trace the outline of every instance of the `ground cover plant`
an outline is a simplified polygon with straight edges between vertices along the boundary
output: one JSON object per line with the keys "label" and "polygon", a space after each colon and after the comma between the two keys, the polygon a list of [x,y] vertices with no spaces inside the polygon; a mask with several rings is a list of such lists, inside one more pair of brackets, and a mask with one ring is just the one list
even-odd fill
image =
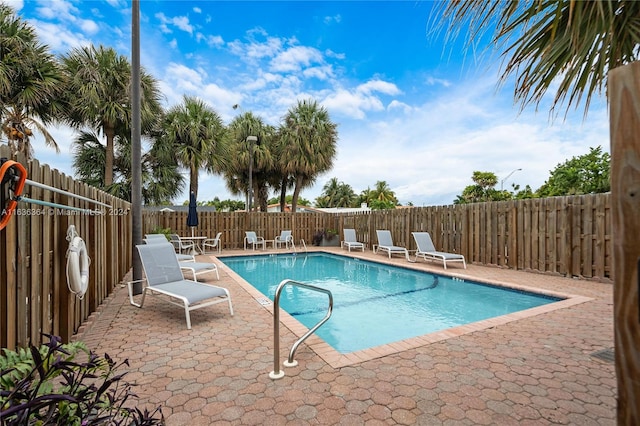
{"label": "ground cover plant", "polygon": [[160,406],[151,412],[131,406],[137,397],[132,391],[133,384],[122,379],[127,374],[115,371],[128,364],[128,360],[118,363],[106,354],[103,358],[88,350],[83,342],[62,343],[60,337],[47,335],[49,342],[38,347],[20,348],[15,351],[4,349],[0,359],[0,425],[162,425],[164,421]]}

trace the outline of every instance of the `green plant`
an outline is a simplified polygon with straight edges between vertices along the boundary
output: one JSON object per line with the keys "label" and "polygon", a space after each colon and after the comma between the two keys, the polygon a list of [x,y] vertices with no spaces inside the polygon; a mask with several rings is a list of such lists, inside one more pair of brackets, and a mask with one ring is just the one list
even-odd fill
{"label": "green plant", "polygon": [[[31,346],[27,349],[21,348],[16,351],[5,349],[0,357],[0,424],[5,425],[115,425],[156,425],[165,424],[160,407],[151,412],[130,407],[130,398],[137,398],[131,389],[133,385],[123,380],[126,373],[115,373],[123,365],[128,365],[128,359],[118,364],[106,354],[103,358],[88,350],[82,342],[63,344],[59,336],[44,335],[49,338],[49,342],[39,347]],[[87,361],[79,362],[74,360],[78,355],[86,357]]]}
{"label": "green plant", "polygon": [[319,246],[323,240],[329,241],[336,237],[338,234],[336,230],[330,229],[326,229],[324,230],[320,230],[316,232],[313,236],[312,240],[312,244],[315,246]]}
{"label": "green plant", "polygon": [[171,228],[168,228],[156,227],[150,232],[153,234],[164,234],[168,241],[170,240]]}

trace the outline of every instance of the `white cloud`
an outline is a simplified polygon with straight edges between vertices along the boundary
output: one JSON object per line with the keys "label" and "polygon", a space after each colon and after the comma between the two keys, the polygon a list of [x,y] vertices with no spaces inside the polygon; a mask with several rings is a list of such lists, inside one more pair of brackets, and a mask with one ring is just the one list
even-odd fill
{"label": "white cloud", "polygon": [[336,76],[335,75],[331,66],[332,65],[325,65],[321,66],[307,68],[302,71],[302,75],[306,78],[315,78],[319,80],[328,80]]}
{"label": "white cloud", "polygon": [[359,85],[356,89],[357,92],[365,94],[370,94],[373,92],[377,92],[386,94],[391,95],[396,95],[402,93],[395,84],[376,79],[375,80],[371,80],[363,84]]}
{"label": "white cloud", "polygon": [[326,16],[323,21],[324,21],[325,24],[340,23],[342,19],[341,15],[339,14],[337,14],[333,16]]}
{"label": "white cloud", "polygon": [[339,89],[330,93],[323,99],[322,103],[330,112],[344,115],[351,118],[362,119],[366,117],[367,112],[379,112],[385,109],[382,101],[376,93],[381,93],[387,95],[396,95],[402,93],[396,85],[377,79],[373,79],[357,86],[352,89]]}
{"label": "white cloud", "polygon": [[217,35],[213,36],[207,36],[206,39],[206,43],[211,47],[218,47],[224,45],[224,40],[221,36]]}
{"label": "white cloud", "polygon": [[408,113],[412,110],[411,106],[403,102],[401,102],[397,100],[394,100],[389,103],[387,107],[387,111],[399,110],[403,112],[404,113]]}
{"label": "white cloud", "polygon": [[74,48],[90,45],[92,42],[81,33],[72,31],[66,26],[40,21],[29,21],[34,27],[41,42],[49,46],[53,51],[62,52],[66,52]]}
{"label": "white cloud", "polygon": [[188,17],[184,16],[178,16],[171,18],[167,17],[164,13],[160,12],[155,14],[156,19],[160,20],[160,27],[163,32],[167,33],[171,33],[172,31],[170,27],[171,26],[175,27],[182,31],[193,34],[194,29],[190,22]]}
{"label": "white cloud", "polygon": [[80,23],[80,27],[84,33],[86,33],[90,35],[96,34],[99,30],[99,26],[98,25],[95,21],[91,20],[81,20]]}
{"label": "white cloud", "polygon": [[293,46],[279,53],[272,60],[270,66],[271,71],[276,72],[295,72],[300,71],[303,67],[307,67],[313,63],[323,63],[323,55],[316,49],[311,47],[301,46]]}
{"label": "white cloud", "polygon": [[16,11],[18,11],[18,12],[22,10],[24,6],[24,1],[22,0],[7,0],[6,3],[10,6]]}
{"label": "white cloud", "polygon": [[79,11],[70,1],[58,0],[51,1],[41,1],[38,3],[42,6],[37,8],[38,15],[44,19],[54,19],[60,21],[72,22],[76,20],[76,15],[78,15]]}
{"label": "white cloud", "polygon": [[262,42],[253,41],[247,44],[241,42],[237,40],[229,43],[232,53],[245,59],[260,59],[265,57],[272,58],[282,49],[283,43],[281,39],[274,37],[269,37],[266,41]]}
{"label": "white cloud", "polygon": [[425,82],[426,84],[431,86],[436,85],[440,85],[445,87],[449,87],[453,84],[448,80],[431,77],[426,77]]}
{"label": "white cloud", "polygon": [[176,17],[172,18],[171,22],[178,28],[190,34],[194,33],[193,32],[193,27],[190,23],[188,17],[184,16],[178,16],[180,17]]}

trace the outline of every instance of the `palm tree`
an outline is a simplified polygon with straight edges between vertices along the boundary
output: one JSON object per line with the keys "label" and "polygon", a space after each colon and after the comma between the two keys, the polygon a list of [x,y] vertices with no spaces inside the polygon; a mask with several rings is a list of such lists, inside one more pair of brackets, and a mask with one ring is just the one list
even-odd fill
{"label": "palm tree", "polygon": [[56,142],[45,126],[57,119],[62,109],[60,99],[63,75],[57,63],[46,47],[38,42],[36,34],[33,28],[21,20],[9,6],[0,3],[0,77],[0,127],[7,140],[12,152],[25,154],[29,159],[34,155],[30,142],[34,129],[44,136],[45,143],[59,152]]}
{"label": "palm tree", "polygon": [[[252,163],[251,170],[252,176],[251,180],[256,203],[261,211],[267,211],[269,188],[276,184],[279,180],[276,176],[274,169],[273,145],[275,130],[272,126],[266,125],[261,118],[250,112],[245,112],[233,119],[228,128],[229,149],[230,155],[224,174],[227,187],[233,194],[247,194],[249,189],[249,170],[250,156]],[[249,146],[247,140],[247,136],[257,136],[258,142]],[[246,206],[248,211],[252,206]]]}
{"label": "palm tree", "polygon": [[521,104],[522,108],[531,103],[538,106],[549,89],[556,90],[550,112],[566,101],[566,111],[584,101],[586,115],[592,96],[603,92],[606,85],[608,71],[612,69],[636,60],[639,54],[640,32],[640,2],[633,0],[613,0],[591,1],[563,0],[548,1],[532,0],[522,2],[495,0],[442,2],[436,4],[436,13],[442,16],[434,19],[438,28],[445,28],[449,36],[454,37],[462,30],[467,30],[467,42],[470,47],[487,32],[494,29],[489,45],[501,51],[506,61],[499,80],[503,83],[515,77],[515,100]]}
{"label": "palm tree", "polygon": [[332,178],[324,185],[322,194],[316,201],[316,205],[319,207],[351,207],[354,203],[356,196],[350,185],[338,181],[336,177]]}
{"label": "palm tree", "polygon": [[163,122],[163,137],[173,147],[178,163],[190,171],[189,190],[197,196],[199,171],[203,169],[211,173],[219,173],[223,171],[227,157],[227,148],[225,138],[225,128],[220,117],[217,112],[203,101],[194,97],[184,96],[182,103],[169,109]]}
{"label": "palm tree", "polygon": [[[61,58],[68,78],[66,89],[68,107],[67,118],[70,124],[79,128],[88,127],[104,135],[106,139],[105,166],[104,182],[107,187],[113,183],[114,154],[114,140],[118,127],[128,128],[131,122],[131,66],[126,57],[119,54],[112,48],[90,46],[73,50]],[[142,133],[148,132],[161,115],[160,94],[156,80],[141,69],[141,103]]]}
{"label": "palm tree", "polygon": [[374,190],[372,190],[372,194],[373,199],[383,202],[389,203],[393,205],[398,205],[398,201],[394,193],[389,186],[386,181],[377,181]]}
{"label": "palm tree", "polygon": [[318,175],[331,169],[336,152],[337,138],[337,125],[332,122],[326,109],[320,106],[313,100],[298,101],[296,106],[290,108],[284,118],[280,133],[279,160],[283,168],[283,188],[285,187],[289,176],[294,179],[295,184],[292,202],[292,212],[296,211],[298,198],[302,189],[313,184]]}
{"label": "palm tree", "polygon": [[[100,138],[93,132],[82,131],[74,142],[74,155],[73,166],[75,174],[81,181],[93,186],[98,187],[115,196],[130,201],[131,197],[132,166],[130,133],[123,135],[116,135],[115,140],[114,173],[114,182],[106,187],[104,183],[104,168],[95,166],[98,164],[104,164],[106,153],[106,147],[100,143]],[[179,194],[185,178],[180,174],[173,150],[169,147],[162,145],[162,141],[156,141],[150,151],[142,154],[142,196],[144,204],[150,205],[166,203]]]}
{"label": "palm tree", "polygon": [[[435,19],[454,36],[461,28],[468,32],[471,44],[488,29],[495,27],[490,45],[503,49],[506,64],[501,75],[502,83],[515,76],[515,98],[523,107],[531,103],[538,105],[549,89],[555,90],[551,113],[565,101],[567,110],[585,101],[584,112],[586,117],[592,96],[606,91],[609,71],[637,60],[640,53],[640,2],[633,0],[614,0],[586,1],[568,0],[515,2],[476,0],[439,3],[443,19]],[[618,384],[618,423],[623,424],[638,424],[640,420],[640,382],[636,379],[640,371],[640,354],[637,346],[640,330],[638,323],[637,272],[636,264],[638,252],[625,246],[624,233],[639,228],[636,211],[628,201],[628,194],[621,195],[612,189],[612,204],[620,206],[613,224],[614,240],[619,241],[614,248],[614,264],[621,268],[616,270],[614,308],[616,365]],[[625,149],[619,164],[633,164],[640,154],[636,149]],[[618,162],[612,162],[611,176],[624,176]],[[624,133],[630,139],[635,132],[631,129],[612,129],[611,133]],[[637,123],[638,115],[637,110],[628,112],[628,120]],[[624,229],[619,229],[618,220],[624,218]],[[624,150],[612,140],[612,149]],[[627,93],[627,98],[636,101],[636,97]]]}

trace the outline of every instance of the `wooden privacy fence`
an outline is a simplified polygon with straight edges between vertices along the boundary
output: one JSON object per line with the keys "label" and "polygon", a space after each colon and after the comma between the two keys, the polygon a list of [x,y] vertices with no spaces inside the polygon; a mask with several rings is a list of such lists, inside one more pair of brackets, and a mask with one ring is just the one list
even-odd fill
{"label": "wooden privacy fence", "polygon": [[[358,239],[370,247],[377,243],[375,230],[390,229],[395,244],[415,250],[411,231],[429,231],[438,250],[462,253],[470,263],[497,266],[612,282],[613,276],[611,194],[590,195],[459,205],[439,206],[356,213],[292,213],[200,212],[196,235],[212,236],[222,231],[222,248],[242,248],[245,231],[252,230],[270,241],[283,230],[292,230],[297,246],[303,239],[309,246],[316,232],[333,230],[341,241],[343,228],[355,228]],[[113,290],[131,268],[131,231],[130,204],[72,179],[35,161],[17,158],[27,168],[29,180],[70,192],[112,206],[106,208],[62,194],[31,186],[24,188],[29,198],[91,210],[92,214],[22,203],[0,236],[0,344],[7,348],[42,343],[42,333],[58,335],[67,341]],[[82,301],[68,291],[66,275],[67,228],[73,224],[86,244],[91,263],[89,274],[89,289]],[[162,228],[183,235],[192,235],[186,224],[186,212],[143,211],[143,233],[150,233]],[[7,146],[0,146],[0,157],[10,157]]]}
{"label": "wooden privacy fence", "polygon": [[[459,205],[424,207],[357,213],[281,213],[213,212],[199,213],[199,224],[194,233],[214,237],[217,232],[222,232],[221,240],[223,248],[242,248],[245,231],[252,230],[266,239],[272,239],[283,230],[292,230],[297,245],[302,238],[309,246],[315,233],[322,230],[336,230],[341,240],[343,228],[355,228],[358,239],[368,244],[368,248],[377,243],[375,229],[387,229],[391,231],[395,244],[412,249],[416,248],[410,232],[429,231],[437,248],[442,251],[462,253],[471,263],[504,267],[612,282],[611,208],[610,194],[587,195]],[[186,224],[187,212],[156,212],[143,212],[143,233],[151,233],[163,227],[181,235],[192,235]]]}
{"label": "wooden privacy fence", "polygon": [[[59,335],[67,342],[90,314],[96,310],[131,267],[131,222],[129,214],[130,204],[79,182],[34,160],[28,162],[20,156],[17,161],[24,165],[27,170],[29,180],[40,183],[107,204],[109,208],[29,185],[25,186],[23,193],[28,198],[90,210],[91,214],[21,202],[5,228],[0,231],[0,343],[3,348],[25,347],[29,344],[41,344],[43,333]],[[74,225],[79,235],[84,239],[91,262],[89,270],[89,288],[83,299],[79,299],[68,290],[66,274],[66,253],[68,246],[66,236],[69,225]],[[8,148],[3,145],[0,149],[0,157],[11,157]]]}

